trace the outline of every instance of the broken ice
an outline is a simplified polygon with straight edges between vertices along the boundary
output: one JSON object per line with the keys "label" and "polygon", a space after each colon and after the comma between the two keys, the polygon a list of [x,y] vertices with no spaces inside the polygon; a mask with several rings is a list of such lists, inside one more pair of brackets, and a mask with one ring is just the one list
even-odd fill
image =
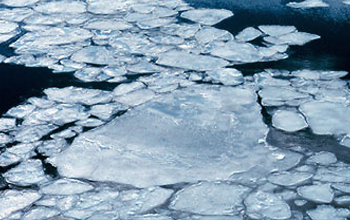
{"label": "broken ice", "polygon": [[211,26],[216,24],[234,15],[233,14],[232,12],[227,10],[209,9],[198,9],[194,10],[190,10],[182,13],[180,17],[185,18],[198,23]]}

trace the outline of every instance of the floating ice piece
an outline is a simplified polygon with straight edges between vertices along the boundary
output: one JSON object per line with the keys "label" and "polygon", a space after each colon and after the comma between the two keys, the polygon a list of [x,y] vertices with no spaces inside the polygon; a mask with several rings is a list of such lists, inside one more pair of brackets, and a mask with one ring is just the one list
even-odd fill
{"label": "floating ice piece", "polygon": [[262,34],[262,32],[252,27],[248,27],[243,30],[236,35],[235,39],[242,42],[246,42],[251,41],[261,36]]}
{"label": "floating ice piece", "polygon": [[307,159],[306,163],[310,164],[314,164],[327,165],[337,162],[337,158],[336,157],[333,153],[324,151],[320,151],[322,152],[317,152],[316,154],[312,156]]}
{"label": "floating ice piece", "polygon": [[120,103],[131,106],[136,106],[147,102],[155,98],[156,96],[156,95],[152,90],[148,89],[141,89],[134,91],[126,93],[126,94],[118,96],[115,97],[114,100]]}
{"label": "floating ice piece", "polygon": [[88,29],[101,30],[124,30],[129,29],[133,27],[133,25],[121,19],[97,19],[95,20],[91,20],[84,25],[84,28]]}
{"label": "floating ice piece", "polygon": [[291,45],[297,45],[301,46],[312,41],[322,38],[319,35],[302,32],[294,32],[288,34],[277,36],[272,36],[264,37],[264,40],[269,43],[277,45],[284,45],[282,44]]}
{"label": "floating ice piece", "polygon": [[[88,11],[92,13],[99,14],[114,14],[121,10],[121,11],[126,9],[126,4],[128,4],[124,1],[106,0],[89,0],[87,1],[88,5]],[[133,2],[133,0],[131,4],[135,3]]]}
{"label": "floating ice piece", "polygon": [[262,60],[264,56],[263,55],[258,49],[251,44],[249,43],[243,43],[231,41],[223,44],[214,45],[212,51],[211,49],[211,54],[228,60],[231,61],[239,63],[251,63],[258,62]]}
{"label": "floating ice piece", "polygon": [[[200,87],[191,87],[172,92],[131,110],[105,126],[88,132],[78,137],[70,148],[49,159],[58,169],[59,173],[67,177],[132,184],[138,187],[172,184],[180,182],[194,182],[200,180],[209,180],[226,179],[235,171],[243,171],[247,170],[264,159],[268,168],[275,169],[280,166],[291,167],[295,159],[300,160],[300,156],[294,156],[288,153],[277,152],[261,145],[257,146],[259,139],[265,138],[267,130],[261,119],[260,108],[256,102],[256,96],[254,91],[235,87],[217,87],[200,85]],[[136,90],[140,95],[144,95],[145,90]],[[232,143],[239,143],[238,147],[232,147]],[[140,98],[136,96],[135,100],[139,102]],[[131,98],[124,98],[129,102]]]}
{"label": "floating ice piece", "polygon": [[[152,73],[161,72],[163,69],[156,65],[147,61],[142,61],[138,63],[133,65],[128,66],[127,69],[129,71],[136,74],[148,74]],[[129,75],[131,75],[130,72]]]}
{"label": "floating ice piece", "polygon": [[345,193],[350,193],[350,184],[342,183],[334,183],[330,186],[333,188]]}
{"label": "floating ice piece", "polygon": [[164,35],[165,36],[159,35],[151,37],[150,36],[149,40],[155,43],[160,44],[172,45],[176,45],[184,43],[184,39],[178,36]]}
{"label": "floating ice piece", "polygon": [[45,156],[51,156],[56,154],[59,153],[65,149],[68,145],[67,141],[64,140],[66,139],[61,138],[57,138],[57,139],[45,141],[36,149],[39,153]]}
{"label": "floating ice piece", "polygon": [[350,5],[350,0],[344,0],[343,3],[347,5]]}
{"label": "floating ice piece", "polygon": [[86,5],[82,2],[73,1],[69,0],[62,0],[64,1],[60,1],[56,2],[57,1],[52,2],[48,2],[37,5],[34,8],[34,10],[39,12],[52,15],[53,14],[58,13],[71,14],[80,13],[84,13],[86,10]]}
{"label": "floating ice piece", "polygon": [[186,39],[194,36],[200,29],[201,28],[199,24],[185,24],[181,23],[183,24],[171,24],[160,28],[160,31],[166,34],[172,35],[176,35]]}
{"label": "floating ice piece", "polygon": [[137,26],[141,29],[145,29],[146,30],[160,27],[168,25],[176,22],[176,20],[169,18],[153,18],[155,19],[141,20],[137,22]]}
{"label": "floating ice piece", "polygon": [[0,166],[1,166],[5,167],[21,161],[26,160],[35,155],[34,149],[41,143],[39,142],[40,143],[20,144],[16,145],[11,147],[12,148],[7,148],[5,152],[3,152],[0,156]]}
{"label": "floating ice piece", "polygon": [[[7,34],[1,34],[0,37],[0,44],[8,41],[16,36],[20,33],[19,31],[15,31]],[[6,61],[5,59],[4,61]]]}
{"label": "floating ice piece", "polygon": [[0,118],[0,131],[7,131],[12,129],[16,127],[16,119],[12,118]]}
{"label": "floating ice piece", "polygon": [[55,209],[42,206],[37,206],[39,207],[35,207],[29,210],[21,219],[27,220],[38,219],[50,219],[59,215],[60,213],[61,212]]}
{"label": "floating ice piece", "polygon": [[262,104],[265,106],[284,105],[285,103],[286,102],[296,100],[307,100],[310,98],[309,94],[296,91],[293,87],[274,87],[270,86],[272,87],[264,87],[261,91],[260,89],[259,94],[262,98]]}
{"label": "floating ice piece", "polygon": [[26,24],[35,25],[56,25],[64,22],[64,18],[59,16],[53,16],[37,13],[38,14],[34,14],[24,19],[24,21]]}
{"label": "floating ice piece", "polygon": [[4,190],[0,195],[0,217],[1,219],[5,219],[7,217],[11,214],[26,207],[30,205],[36,201],[41,198],[41,195],[37,192],[33,190],[19,190],[21,191],[13,190]]}
{"label": "floating ice piece", "polygon": [[41,189],[40,189],[43,194],[56,195],[65,195],[80,194],[91,190],[95,187],[87,183],[78,180],[70,179],[61,179],[56,181],[55,181],[42,186],[41,185]]}
{"label": "floating ice piece", "polygon": [[344,136],[340,143],[342,145],[350,148],[350,134],[348,134]]}
{"label": "floating ice piece", "polygon": [[108,65],[115,64],[116,60],[113,56],[112,52],[105,48],[106,47],[98,46],[92,46],[84,48],[82,50],[78,51],[72,55],[71,59],[76,62],[80,62],[93,64],[104,65]]}
{"label": "floating ice piece", "polygon": [[89,112],[90,114],[95,116],[103,120],[107,120],[111,119],[111,117],[119,112],[124,111],[125,111],[129,108],[128,107],[119,103],[113,103],[109,104],[104,104],[96,105],[92,106],[90,111]]}
{"label": "floating ice piece", "polygon": [[7,182],[22,186],[27,186],[35,184],[40,184],[48,181],[48,179],[45,174],[43,170],[42,162],[39,160],[34,159],[30,159],[26,161],[13,168],[8,171],[3,175],[5,178]]}
{"label": "floating ice piece", "polygon": [[6,114],[7,115],[17,118],[23,118],[27,116],[28,115],[33,112],[36,107],[33,105],[21,105],[14,107],[9,110]]}
{"label": "floating ice piece", "polygon": [[287,203],[279,198],[273,194],[261,191],[256,192],[252,193],[243,201],[246,206],[246,213],[250,218],[257,219],[287,219],[292,216],[290,208]]}
{"label": "floating ice piece", "polygon": [[130,92],[132,92],[141,89],[146,88],[145,84],[141,82],[131,82],[133,83],[123,84],[122,84],[118,86],[113,90],[113,94],[116,96],[118,96],[126,94]]}
{"label": "floating ice piece", "polygon": [[231,68],[227,68],[223,69],[219,69],[214,71],[210,71],[206,72],[207,74],[212,80],[217,81],[227,86],[233,86],[243,84],[244,82],[243,74],[239,71],[235,69]]}
{"label": "floating ice piece", "polygon": [[303,172],[287,171],[283,171],[285,172],[274,173],[269,176],[268,179],[270,182],[275,184],[278,185],[290,187],[291,186],[299,185],[306,182],[307,181],[313,177],[313,174],[308,172]]}
{"label": "floating ice piece", "polygon": [[341,208],[339,208],[337,209],[332,206],[328,205],[318,205],[316,209],[306,211],[306,212],[310,217],[313,220],[322,220],[337,219],[346,220],[350,216],[350,212],[349,209]]}
{"label": "floating ice piece", "polygon": [[350,196],[339,196],[341,197],[336,197],[334,200],[336,204],[341,205],[349,205],[350,203]]}
{"label": "floating ice piece", "polygon": [[168,17],[173,16],[178,14],[178,12],[169,8],[163,7],[157,7],[152,11],[152,15],[156,16],[157,17]]}
{"label": "floating ice piece", "polygon": [[142,13],[150,13],[156,8],[155,5],[151,5],[146,3],[147,4],[142,4],[143,3],[139,4],[136,4],[131,7],[135,12]]}
{"label": "floating ice piece", "polygon": [[27,101],[32,104],[40,108],[49,108],[54,106],[55,105],[55,101],[54,103],[53,101],[42,98],[32,97],[33,98],[29,98]]}
{"label": "floating ice piece", "polygon": [[244,197],[251,189],[247,187],[241,185],[237,185],[229,184],[222,182],[201,182],[201,183],[187,187],[180,191],[176,193],[175,197],[170,206],[170,208],[177,210],[185,211],[205,215],[231,215],[238,214],[237,209],[241,208]]}
{"label": "floating ice piece", "polygon": [[36,111],[26,117],[22,124],[22,125],[43,124],[43,122],[50,123],[52,123],[60,126],[69,123],[74,122],[80,120],[84,120],[88,118],[89,114],[86,112],[84,107],[80,105],[72,104],[60,104],[53,107]]}
{"label": "floating ice piece", "polygon": [[46,124],[48,125],[27,126],[23,126],[19,127],[19,130],[15,132],[15,140],[21,142],[26,143],[30,143],[39,140],[44,136],[48,134],[52,131],[58,128],[57,126],[50,124]]}
{"label": "floating ice piece", "polygon": [[257,84],[261,87],[268,87],[272,86],[281,87],[290,86],[290,82],[286,80],[279,79],[272,77],[272,74],[267,72],[261,72],[263,73],[258,73],[253,75],[254,81]]}
{"label": "floating ice piece", "polygon": [[234,38],[232,34],[229,32],[225,30],[221,30],[213,27],[205,27],[196,33],[195,37],[198,42],[202,44],[207,44],[214,41],[221,40],[231,40]]}
{"label": "floating ice piece", "polygon": [[338,103],[313,101],[302,104],[299,109],[306,116],[308,123],[314,133],[322,135],[330,135],[345,134],[350,133],[350,117],[349,119],[350,112],[350,108],[342,104]]}
{"label": "floating ice piece", "polygon": [[27,6],[32,5],[40,1],[41,0],[4,0],[0,3],[11,7],[23,7]]}
{"label": "floating ice piece", "polygon": [[342,167],[334,167],[328,166],[330,167],[322,167],[318,168],[316,173],[314,177],[313,178],[314,180],[318,180],[323,182],[340,183],[350,183],[350,174],[349,167],[346,166]]}
{"label": "floating ice piece", "polygon": [[304,117],[300,114],[295,112],[282,110],[279,110],[273,114],[272,121],[273,126],[279,129],[289,132],[295,132],[303,129],[307,127],[308,127],[308,125],[305,121]]}
{"label": "floating ice piece", "polygon": [[288,34],[294,32],[298,31],[297,30],[295,26],[290,26],[272,25],[262,25],[258,27],[261,31],[270,36],[276,36]]}
{"label": "floating ice piece", "polygon": [[8,21],[0,20],[0,34],[6,34],[12,32],[18,28],[18,24],[13,22]]}
{"label": "floating ice piece", "polygon": [[106,123],[105,122],[99,119],[93,118],[90,118],[76,122],[76,126],[77,125],[85,127],[97,127],[102,125]]}
{"label": "floating ice piece", "polygon": [[292,72],[291,74],[298,77],[308,80],[320,80],[318,79],[325,80],[332,80],[346,76],[349,73],[346,71],[328,71],[316,70],[312,70],[304,69],[306,70],[301,70]]}
{"label": "floating ice piece", "polygon": [[0,10],[0,19],[17,22],[21,22],[24,19],[32,14],[33,14],[33,10],[32,10],[29,8],[10,8],[12,9],[2,7]]}
{"label": "floating ice piece", "polygon": [[58,102],[74,104],[92,105],[104,103],[107,103],[111,101],[112,97],[110,92],[101,90],[93,89],[89,89],[73,87],[66,87],[64,88],[53,88],[45,89],[44,92],[48,97],[49,100],[52,100]]}
{"label": "floating ice piece", "polygon": [[0,145],[7,144],[13,141],[13,139],[9,136],[3,133],[0,133]]}
{"label": "floating ice piece", "polygon": [[162,65],[173,67],[176,67],[184,69],[196,70],[198,71],[215,70],[226,66],[230,64],[226,61],[222,59],[209,56],[191,54],[184,51],[170,51],[161,54],[156,62],[157,64]]}
{"label": "floating ice piece", "polygon": [[306,8],[306,9],[310,8],[325,7],[329,7],[329,4],[328,4],[321,0],[305,0],[301,2],[290,2],[286,5],[289,7],[296,8]]}
{"label": "floating ice piece", "polygon": [[304,198],[308,200],[309,200],[320,203],[330,203],[332,202],[334,197],[334,193],[330,186],[330,184],[321,184],[319,185],[311,185],[298,187],[297,190],[298,194]]}
{"label": "floating ice piece", "polygon": [[231,11],[230,11],[222,9],[194,9],[196,10],[191,10],[181,13],[181,17],[204,25],[208,25],[211,26],[216,24],[234,15]]}

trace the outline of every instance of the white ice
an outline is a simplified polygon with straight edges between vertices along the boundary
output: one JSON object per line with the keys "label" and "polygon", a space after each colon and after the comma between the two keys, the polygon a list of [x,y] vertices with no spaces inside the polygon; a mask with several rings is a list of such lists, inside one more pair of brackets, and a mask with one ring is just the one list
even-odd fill
{"label": "white ice", "polygon": [[55,181],[54,181],[40,187],[40,191],[44,194],[53,195],[65,195],[80,194],[91,190],[95,188],[91,185],[87,183],[78,180],[70,179],[60,179]]}
{"label": "white ice", "polygon": [[202,182],[197,184],[187,187],[176,193],[176,194],[170,206],[170,208],[177,210],[185,211],[205,215],[230,215],[239,214],[238,210],[243,208],[243,204],[242,203],[244,198],[251,189],[247,187],[241,185],[229,184],[222,182]]}
{"label": "white ice", "polygon": [[334,197],[334,193],[330,186],[330,184],[322,184],[318,185],[310,185],[302,186],[297,188],[297,191],[300,196],[308,200],[320,203],[330,203],[332,202]]}
{"label": "white ice", "polygon": [[309,180],[313,177],[313,174],[308,172],[303,172],[289,171],[286,171],[282,172],[274,173],[269,176],[268,175],[268,180],[272,183],[278,185],[290,187],[291,186],[299,185],[303,184]]}
{"label": "white ice", "polygon": [[83,13],[86,11],[86,7],[85,3],[78,1],[66,0],[62,0],[64,1],[52,2],[48,2],[37,5],[34,8],[34,10],[39,12],[51,15],[57,13],[72,14],[79,13]]}
{"label": "white ice", "polygon": [[258,28],[263,32],[268,35],[271,36],[278,36],[288,34],[294,32],[298,31],[297,30],[295,26],[290,26],[272,25],[260,25]]}
{"label": "white ice", "polygon": [[8,6],[13,7],[23,7],[27,6],[32,5],[40,1],[41,0],[2,0],[2,2],[1,3]]}
{"label": "white ice", "polygon": [[317,40],[321,38],[319,35],[302,32],[292,32],[294,33],[289,33],[284,35],[264,37],[264,40],[269,43],[277,45],[285,45],[283,44],[290,45],[296,45],[301,46],[312,41]]}
{"label": "white ice", "polygon": [[8,21],[0,20],[0,34],[7,34],[14,31],[15,30],[19,27],[17,23],[12,22]]}
{"label": "white ice", "polygon": [[347,220],[350,215],[350,211],[348,210],[350,209],[340,208],[337,209],[332,206],[328,205],[318,205],[316,209],[310,210],[307,211],[307,213],[310,217],[313,220],[327,220],[332,219]]}
{"label": "white ice", "polygon": [[301,2],[290,2],[286,5],[293,8],[298,8],[305,9],[312,8],[325,7],[329,7],[329,4],[328,4],[321,0],[305,0]]}
{"label": "white ice", "polygon": [[261,36],[262,35],[261,31],[258,30],[252,27],[247,27],[249,28],[246,28],[240,32],[235,36],[235,39],[242,42],[246,42],[251,41]]}
{"label": "white ice", "polygon": [[31,209],[20,219],[22,219],[26,220],[39,219],[43,220],[44,219],[51,219],[56,217],[61,213],[58,210],[42,206],[38,206]]}
{"label": "white ice", "polygon": [[303,116],[300,114],[295,112],[282,110],[278,110],[273,114],[272,118],[272,122],[273,126],[279,129],[289,132],[293,132],[301,130],[307,127],[308,127],[308,125],[305,120]]}
{"label": "white ice", "polygon": [[180,17],[202,24],[211,26],[216,24],[234,15],[234,14],[230,11],[222,9],[221,10],[217,9],[197,9],[195,10],[190,10],[182,13]]}
{"label": "white ice", "polygon": [[223,69],[220,69],[212,71],[207,71],[206,73],[213,82],[214,84],[216,81],[223,84],[224,85],[229,86],[233,86],[243,84],[244,82],[243,74],[239,71],[235,69],[231,68],[227,68]]}
{"label": "white ice", "polygon": [[333,153],[324,151],[320,151],[322,152],[318,152],[314,155],[313,155],[307,159],[306,163],[311,164],[329,165],[334,163],[337,162],[337,158],[336,157]]}

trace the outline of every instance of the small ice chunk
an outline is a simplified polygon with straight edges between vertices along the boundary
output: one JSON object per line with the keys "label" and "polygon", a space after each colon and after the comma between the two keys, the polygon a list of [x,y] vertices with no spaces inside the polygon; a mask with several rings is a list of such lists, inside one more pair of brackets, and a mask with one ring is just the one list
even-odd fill
{"label": "small ice chunk", "polygon": [[[146,61],[142,61],[136,64],[132,65],[131,65],[127,67],[127,70],[135,74],[148,74],[153,73],[160,72],[163,70],[160,67],[152,63]],[[128,75],[133,75],[129,73]]]}
{"label": "small ice chunk", "polygon": [[21,219],[28,220],[39,219],[43,220],[44,219],[51,219],[54,217],[58,216],[60,213],[59,211],[55,209],[42,206],[38,206],[29,210]]}
{"label": "small ice chunk", "polygon": [[129,108],[128,107],[119,103],[111,103],[109,104],[104,104],[96,105],[92,106],[89,112],[90,114],[95,116],[103,120],[107,120],[111,119],[112,116],[118,113],[118,112],[125,111]]}
{"label": "small ice chunk", "polygon": [[247,187],[241,185],[237,185],[229,184],[222,182],[202,182],[185,188],[177,193],[176,194],[174,199],[171,203],[170,208],[177,210],[185,211],[205,215],[231,215],[238,214],[237,208],[238,209],[243,207],[242,202],[245,196],[251,189]]}
{"label": "small ice chunk", "polygon": [[93,64],[102,65],[109,65],[114,64],[118,61],[114,58],[112,52],[105,48],[106,47],[98,46],[90,46],[85,48],[84,48],[74,53],[71,58],[73,61],[78,62]]}
{"label": "small ice chunk", "polygon": [[23,7],[27,6],[32,5],[40,1],[41,0],[2,0],[1,3],[2,4],[7,5],[5,6],[16,7]]}
{"label": "small ice chunk", "polygon": [[229,42],[222,44],[214,45],[211,51],[211,55],[217,56],[228,60],[231,61],[239,63],[253,63],[258,62],[262,60],[264,56],[258,49],[251,44],[249,43],[242,43],[233,41],[229,41]]}
{"label": "small ice chunk", "polygon": [[308,125],[305,120],[304,117],[300,114],[295,112],[283,110],[278,110],[273,114],[272,121],[273,126],[279,129],[289,132],[295,132],[304,129],[304,128],[308,127]]}
{"label": "small ice chunk", "polygon": [[86,4],[80,1],[64,0],[63,1],[59,1],[47,2],[34,6],[34,10],[39,12],[51,15],[56,13],[71,14],[84,13],[86,10]]}
{"label": "small ice chunk", "polygon": [[330,186],[333,186],[331,187],[345,193],[350,193],[350,184],[342,183],[334,183]]}
{"label": "small ice chunk", "polygon": [[36,107],[33,105],[29,105],[30,104],[26,105],[20,105],[12,108],[5,114],[16,118],[23,118],[30,114],[32,112],[33,112]]}
{"label": "small ice chunk", "polygon": [[87,183],[78,180],[70,179],[60,179],[42,186],[41,185],[41,189],[40,189],[43,194],[54,195],[67,195],[80,194],[91,190],[95,187]]}
{"label": "small ice chunk", "polygon": [[311,164],[328,165],[332,164],[333,163],[337,162],[337,158],[336,157],[333,153],[325,151],[320,151],[322,152],[318,152],[314,155],[310,157],[306,160],[306,163]]}
{"label": "small ice chunk", "polygon": [[269,43],[277,45],[285,45],[283,44],[290,45],[297,45],[301,46],[312,41],[322,38],[319,35],[302,32],[294,32],[288,34],[277,36],[272,36],[264,37],[264,40]]}
{"label": "small ice chunk", "polygon": [[207,44],[211,42],[226,38],[227,40],[232,39],[234,38],[231,33],[225,30],[218,29],[213,27],[203,27],[201,30],[196,33],[195,37],[198,42],[202,44]]}
{"label": "small ice chunk", "polygon": [[171,24],[160,28],[160,31],[166,34],[172,35],[176,35],[186,39],[194,36],[200,29],[201,28],[199,24],[188,24],[182,23],[184,24]]}
{"label": "small ice chunk", "polygon": [[178,36],[167,35],[161,36],[163,35],[156,35],[158,36],[153,36],[149,38],[149,40],[155,43],[159,44],[176,45],[184,43],[184,39]]}
{"label": "small ice chunk", "polygon": [[259,91],[259,94],[262,98],[262,104],[265,106],[270,106],[274,104],[272,103],[280,103],[277,105],[283,105],[285,101],[286,102],[296,100],[306,100],[310,98],[309,94],[296,91],[297,90],[291,87],[278,87],[272,86],[270,87],[265,87]]}
{"label": "small ice chunk", "polygon": [[321,184],[319,185],[311,185],[298,187],[297,190],[298,194],[305,199],[320,203],[330,203],[332,202],[334,197],[334,193],[330,186],[330,184]]}
{"label": "small ice chunk", "polygon": [[102,125],[106,123],[105,122],[99,119],[93,118],[90,118],[76,122],[76,126],[77,125],[85,127],[97,127]]}
{"label": "small ice chunk", "polygon": [[8,21],[0,20],[0,34],[6,34],[12,32],[18,28],[18,24],[13,22]]}
{"label": "small ice chunk", "polygon": [[290,26],[272,25],[262,25],[258,27],[261,31],[270,36],[276,36],[288,34],[294,32],[298,31],[297,30],[295,26]]}
{"label": "small ice chunk", "polygon": [[339,204],[340,205],[350,205],[350,196],[339,196],[341,197],[337,197],[334,199],[335,203]]}
{"label": "small ice chunk", "polygon": [[313,179],[316,180],[324,182],[339,183],[350,183],[350,171],[348,166],[335,167],[331,166],[326,166],[328,167],[319,167]]}
{"label": "small ice chunk", "polygon": [[258,192],[251,193],[244,201],[247,210],[247,214],[250,218],[257,219],[289,219],[292,215],[289,205],[283,200],[273,194],[261,191],[256,191]]}
{"label": "small ice chunk", "polygon": [[230,11],[222,9],[196,9],[194,10],[190,10],[182,13],[180,17],[202,24],[211,26],[216,24],[234,15],[231,11]]}
{"label": "small ice chunk", "polygon": [[244,82],[243,74],[239,71],[235,69],[231,68],[227,68],[223,69],[220,69],[206,72],[206,73],[212,80],[217,81],[227,86],[233,86],[243,84]]}
{"label": "small ice chunk", "polygon": [[8,144],[9,143],[13,141],[13,140],[10,136],[3,133],[0,133],[0,145]]}
{"label": "small ice chunk", "polygon": [[242,42],[246,42],[251,41],[261,36],[262,34],[262,32],[252,27],[248,27],[243,30],[236,35],[235,39]]}
{"label": "small ice chunk", "polygon": [[135,106],[140,105],[153,99],[157,96],[156,95],[152,90],[148,89],[141,89],[127,93],[123,95],[117,96],[114,99],[114,100],[120,103],[131,106]]}
{"label": "small ice chunk", "polygon": [[156,62],[157,64],[166,66],[182,68],[183,69],[197,70],[198,71],[215,70],[226,66],[230,64],[225,60],[209,56],[191,54],[184,51],[170,51],[161,54]]}
{"label": "small ice chunk", "polygon": [[7,148],[5,152],[3,152],[0,156],[0,166],[1,166],[5,167],[21,161],[26,160],[31,157],[35,155],[34,149],[41,143],[39,142],[35,142],[37,143],[23,144],[18,144],[9,148]]}
{"label": "small ice chunk", "polygon": [[288,187],[298,185],[304,183],[313,177],[313,173],[303,172],[288,171],[284,171],[282,172],[274,173],[269,176],[268,179],[270,182],[277,185],[286,186]]}
{"label": "small ice chunk", "polygon": [[7,182],[22,186],[29,186],[35,184],[40,184],[48,181],[48,180],[43,170],[42,162],[40,160],[34,159],[30,159],[26,161],[13,168],[8,171],[3,175],[5,178]]}
{"label": "small ice chunk", "polygon": [[84,28],[88,29],[99,30],[106,30],[104,31],[111,30],[125,30],[129,29],[133,27],[133,25],[123,20],[119,19],[97,19],[95,20],[89,20],[84,26]]}
{"label": "small ice chunk", "polygon": [[176,22],[176,20],[169,18],[156,18],[152,19],[142,20],[137,22],[137,26],[141,29],[145,29],[145,30],[157,28],[165,26]]}
{"label": "small ice chunk", "polygon": [[89,89],[73,87],[66,87],[64,88],[53,88],[45,89],[44,92],[47,95],[49,100],[53,100],[53,101],[73,104],[94,105],[96,104],[107,103],[111,101],[112,97],[111,93],[106,91],[94,89]]}
{"label": "small ice chunk", "polygon": [[56,103],[54,102],[53,101],[42,98],[31,97],[33,98],[29,98],[27,101],[32,104],[40,108],[49,108],[51,107]]}
{"label": "small ice chunk", "polygon": [[39,147],[38,145],[37,151],[41,154],[45,156],[52,156],[61,152],[68,146],[68,144],[66,140],[62,138],[56,138],[58,139],[44,141]]}
{"label": "small ice chunk", "polygon": [[346,220],[350,216],[350,212],[349,209],[341,208],[339,208],[337,209],[332,206],[328,205],[318,205],[316,209],[306,211],[306,212],[310,217],[313,220],[328,220],[333,219]]}
{"label": "small ice chunk", "polygon": [[296,8],[301,8],[306,9],[310,8],[325,7],[329,7],[329,4],[328,4],[321,0],[305,0],[301,2],[290,2],[286,5],[289,7]]}
{"label": "small ice chunk", "polygon": [[113,90],[113,94],[116,96],[124,95],[124,94],[135,91],[141,89],[146,88],[145,84],[144,84],[141,82],[131,82],[133,83],[123,84],[122,84],[118,86]]}
{"label": "small ice chunk", "polygon": [[36,201],[41,198],[41,195],[37,192],[33,190],[19,190],[21,191],[14,190],[10,189],[12,190],[6,190],[0,193],[0,219],[6,219],[9,215],[30,205]]}
{"label": "small ice chunk", "polygon": [[18,131],[15,132],[15,140],[21,142],[26,143],[30,143],[39,140],[44,136],[48,134],[52,131],[58,128],[57,127],[57,126],[50,124],[46,124],[48,125],[27,126],[21,126]]}
{"label": "small ice chunk", "polygon": [[337,135],[346,134],[350,133],[350,117],[349,119],[350,112],[350,108],[340,103],[322,102],[316,101],[313,101],[302,104],[299,109],[306,117],[309,125],[312,129],[314,133],[322,135]]}
{"label": "small ice chunk", "polygon": [[12,129],[16,127],[16,119],[12,118],[0,118],[0,131],[7,131]]}

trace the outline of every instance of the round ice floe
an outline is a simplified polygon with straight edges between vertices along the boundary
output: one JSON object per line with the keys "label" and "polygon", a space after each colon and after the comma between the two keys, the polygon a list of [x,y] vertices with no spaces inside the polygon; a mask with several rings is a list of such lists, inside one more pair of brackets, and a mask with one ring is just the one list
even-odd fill
{"label": "round ice floe", "polygon": [[233,16],[232,12],[227,10],[213,9],[197,9],[195,10],[191,10],[181,13],[181,17],[201,24],[208,25],[214,25],[222,21],[223,20]]}
{"label": "round ice floe", "polygon": [[244,204],[246,205],[247,210],[247,214],[250,218],[257,219],[287,219],[291,217],[291,212],[290,208],[286,202],[275,195],[273,194],[261,191],[258,191],[251,194],[244,200]]}
{"label": "round ice floe", "polygon": [[18,28],[18,24],[17,24],[13,22],[6,21],[0,20],[0,34],[10,33],[11,32]]}
{"label": "round ice floe", "polygon": [[330,184],[321,184],[319,185],[314,185],[302,186],[297,189],[298,194],[304,198],[308,200],[309,200],[320,203],[330,203],[332,202],[334,197],[334,193],[330,186]]}
{"label": "round ice floe", "polygon": [[183,211],[192,212],[199,214],[208,215],[227,215],[238,214],[237,210],[243,206],[242,202],[244,197],[251,189],[247,187],[240,185],[235,185],[229,184],[222,182],[203,182],[198,184],[190,186],[178,192],[175,197],[170,206],[170,208]]}
{"label": "round ice floe", "polygon": [[313,174],[308,172],[303,172],[283,171],[285,172],[274,173],[269,176],[268,179],[271,183],[273,183],[277,185],[286,186],[292,186],[296,185],[301,184],[312,178]]}
{"label": "round ice floe", "polygon": [[244,42],[251,41],[261,36],[262,35],[261,31],[258,30],[252,27],[247,27],[249,28],[246,28],[237,34],[236,37],[237,40],[240,41]]}
{"label": "round ice floe", "polygon": [[348,219],[349,215],[350,217],[350,213],[349,209],[341,208],[337,209],[332,206],[328,205],[318,205],[316,209],[310,210],[309,210],[306,212],[310,217],[313,220],[322,220],[337,219],[341,219],[343,220]]}
{"label": "round ice floe", "polygon": [[21,191],[13,190],[4,190],[0,195],[0,219],[4,219],[12,213],[16,211],[20,210],[30,205],[39,199],[40,199],[41,195],[37,192],[32,190],[19,190]]}
{"label": "round ice floe", "polygon": [[349,107],[339,103],[324,102],[316,101],[312,101],[303,104],[300,106],[300,110],[306,117],[309,125],[314,133],[322,135],[334,135],[345,134],[350,133],[350,109]]}
{"label": "round ice floe", "polygon": [[279,110],[273,114],[272,121],[273,126],[279,129],[289,132],[293,132],[301,130],[307,127],[308,127],[308,125],[305,121],[304,117],[300,114],[295,112],[282,110]]}
{"label": "round ice floe", "polygon": [[58,13],[73,14],[78,13],[82,13],[86,11],[86,6],[83,2],[79,1],[64,0],[62,1],[58,1],[48,2],[35,6],[34,9],[35,10],[42,13],[49,14]]}
{"label": "round ice floe", "polygon": [[333,153],[324,151],[321,151],[312,156],[307,159],[306,163],[310,164],[314,164],[327,165],[337,162],[337,158],[336,157]]}
{"label": "round ice floe", "polygon": [[92,188],[94,187],[87,183],[78,180],[70,179],[61,179],[54,182],[45,185],[41,187],[41,192],[44,194],[61,195],[65,195],[78,194],[94,189]]}
{"label": "round ice floe", "polygon": [[212,79],[214,82],[217,81],[223,84],[223,85],[232,86],[233,86],[245,83],[244,82],[243,74],[239,71],[235,69],[231,68],[227,68],[223,69],[220,69],[213,71],[206,72],[210,79]]}
{"label": "round ice floe", "polygon": [[292,26],[288,26],[274,25],[262,25],[258,27],[261,31],[270,36],[276,36],[283,35],[297,31],[296,27]]}

